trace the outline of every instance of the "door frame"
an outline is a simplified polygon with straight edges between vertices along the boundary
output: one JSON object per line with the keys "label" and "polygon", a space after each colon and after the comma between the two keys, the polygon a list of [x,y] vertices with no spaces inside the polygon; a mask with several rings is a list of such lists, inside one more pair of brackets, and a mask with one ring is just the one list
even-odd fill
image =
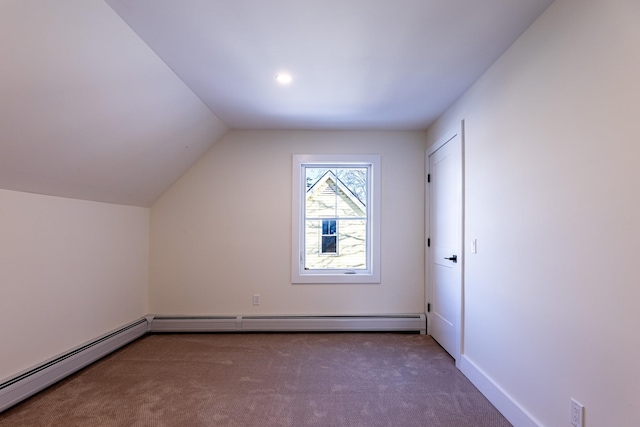
{"label": "door frame", "polygon": [[461,258],[460,265],[460,279],[461,283],[459,309],[458,327],[456,328],[458,349],[455,359],[456,366],[459,367],[462,356],[464,353],[464,330],[465,270],[465,171],[465,153],[464,120],[460,120],[459,126],[455,126],[438,139],[426,149],[425,158],[425,271],[425,309],[427,320],[427,334],[431,336],[431,313],[427,310],[433,291],[431,280],[431,247],[427,245],[427,239],[429,239],[431,234],[431,223],[430,218],[431,210],[430,187],[427,181],[427,175],[430,174],[430,156],[452,139],[458,136],[460,137],[461,151],[461,167],[460,171],[461,175],[461,192],[460,243]]}

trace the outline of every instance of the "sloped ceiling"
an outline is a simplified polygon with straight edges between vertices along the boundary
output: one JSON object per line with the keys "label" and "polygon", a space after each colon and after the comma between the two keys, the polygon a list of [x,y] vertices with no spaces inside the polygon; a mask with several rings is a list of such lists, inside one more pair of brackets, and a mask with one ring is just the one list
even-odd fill
{"label": "sloped ceiling", "polygon": [[[58,0],[2,0],[0,10],[0,188],[114,203],[149,206],[229,128],[240,129],[425,129],[455,101],[548,6],[553,0],[270,0]],[[274,75],[282,70],[292,73],[294,81],[286,87],[275,84]]]}
{"label": "sloped ceiling", "polygon": [[103,0],[1,0],[0,9],[0,188],[121,204],[149,206],[226,131],[226,127],[144,42],[136,35]]}

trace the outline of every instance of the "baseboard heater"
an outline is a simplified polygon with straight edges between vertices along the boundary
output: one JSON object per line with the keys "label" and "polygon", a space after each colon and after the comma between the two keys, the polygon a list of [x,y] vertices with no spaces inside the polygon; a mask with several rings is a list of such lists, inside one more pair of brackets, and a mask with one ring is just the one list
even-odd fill
{"label": "baseboard heater", "polygon": [[143,318],[92,341],[84,344],[68,352],[58,356],[42,364],[17,375],[5,381],[0,384],[0,413],[23,400],[90,364],[145,334],[149,332],[149,319]]}
{"label": "baseboard heater", "polygon": [[102,336],[14,376],[0,383],[0,413],[12,406],[42,390],[140,337],[150,332],[324,332],[352,331],[417,332],[426,334],[426,316],[422,314],[407,314],[402,315],[336,316],[221,316],[199,317],[167,316],[148,316]]}
{"label": "baseboard heater", "polygon": [[318,332],[359,331],[418,332],[426,335],[426,314],[405,314],[403,315],[373,315],[351,316],[222,316],[204,317],[168,316],[155,316],[151,324],[151,332]]}

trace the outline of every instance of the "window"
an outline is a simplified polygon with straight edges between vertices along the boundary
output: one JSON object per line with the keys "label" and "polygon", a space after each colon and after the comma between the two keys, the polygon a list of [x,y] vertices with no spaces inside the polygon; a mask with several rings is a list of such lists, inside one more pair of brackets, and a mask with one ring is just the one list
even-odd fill
{"label": "window", "polygon": [[337,254],[337,239],[336,224],[336,220],[323,220],[322,223],[321,249],[320,254]]}
{"label": "window", "polygon": [[375,155],[293,155],[293,182],[292,283],[380,283],[379,181],[380,156]]}

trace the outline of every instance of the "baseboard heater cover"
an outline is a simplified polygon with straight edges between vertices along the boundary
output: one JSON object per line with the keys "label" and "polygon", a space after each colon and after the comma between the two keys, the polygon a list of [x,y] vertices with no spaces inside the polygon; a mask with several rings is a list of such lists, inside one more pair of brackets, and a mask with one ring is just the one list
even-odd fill
{"label": "baseboard heater cover", "polygon": [[68,352],[53,358],[35,367],[21,373],[5,381],[0,384],[0,413],[12,406],[53,384],[147,333],[149,329],[149,318],[143,318],[82,345]]}
{"label": "baseboard heater cover", "polygon": [[140,337],[150,332],[302,332],[378,331],[426,333],[426,314],[405,314],[399,315],[327,316],[206,316],[198,317],[176,316],[156,316],[150,315],[84,344],[14,376],[0,383],[0,413],[40,391]]}
{"label": "baseboard heater cover", "polygon": [[151,326],[150,332],[208,332],[232,332],[241,330],[240,324],[241,320],[241,316],[154,316]]}
{"label": "baseboard heater cover", "polygon": [[293,332],[314,332],[325,331],[329,332],[348,331],[361,331],[418,332],[426,335],[426,314],[404,314],[402,315],[373,315],[351,316],[226,316],[198,317],[176,316],[154,316],[150,332]]}

